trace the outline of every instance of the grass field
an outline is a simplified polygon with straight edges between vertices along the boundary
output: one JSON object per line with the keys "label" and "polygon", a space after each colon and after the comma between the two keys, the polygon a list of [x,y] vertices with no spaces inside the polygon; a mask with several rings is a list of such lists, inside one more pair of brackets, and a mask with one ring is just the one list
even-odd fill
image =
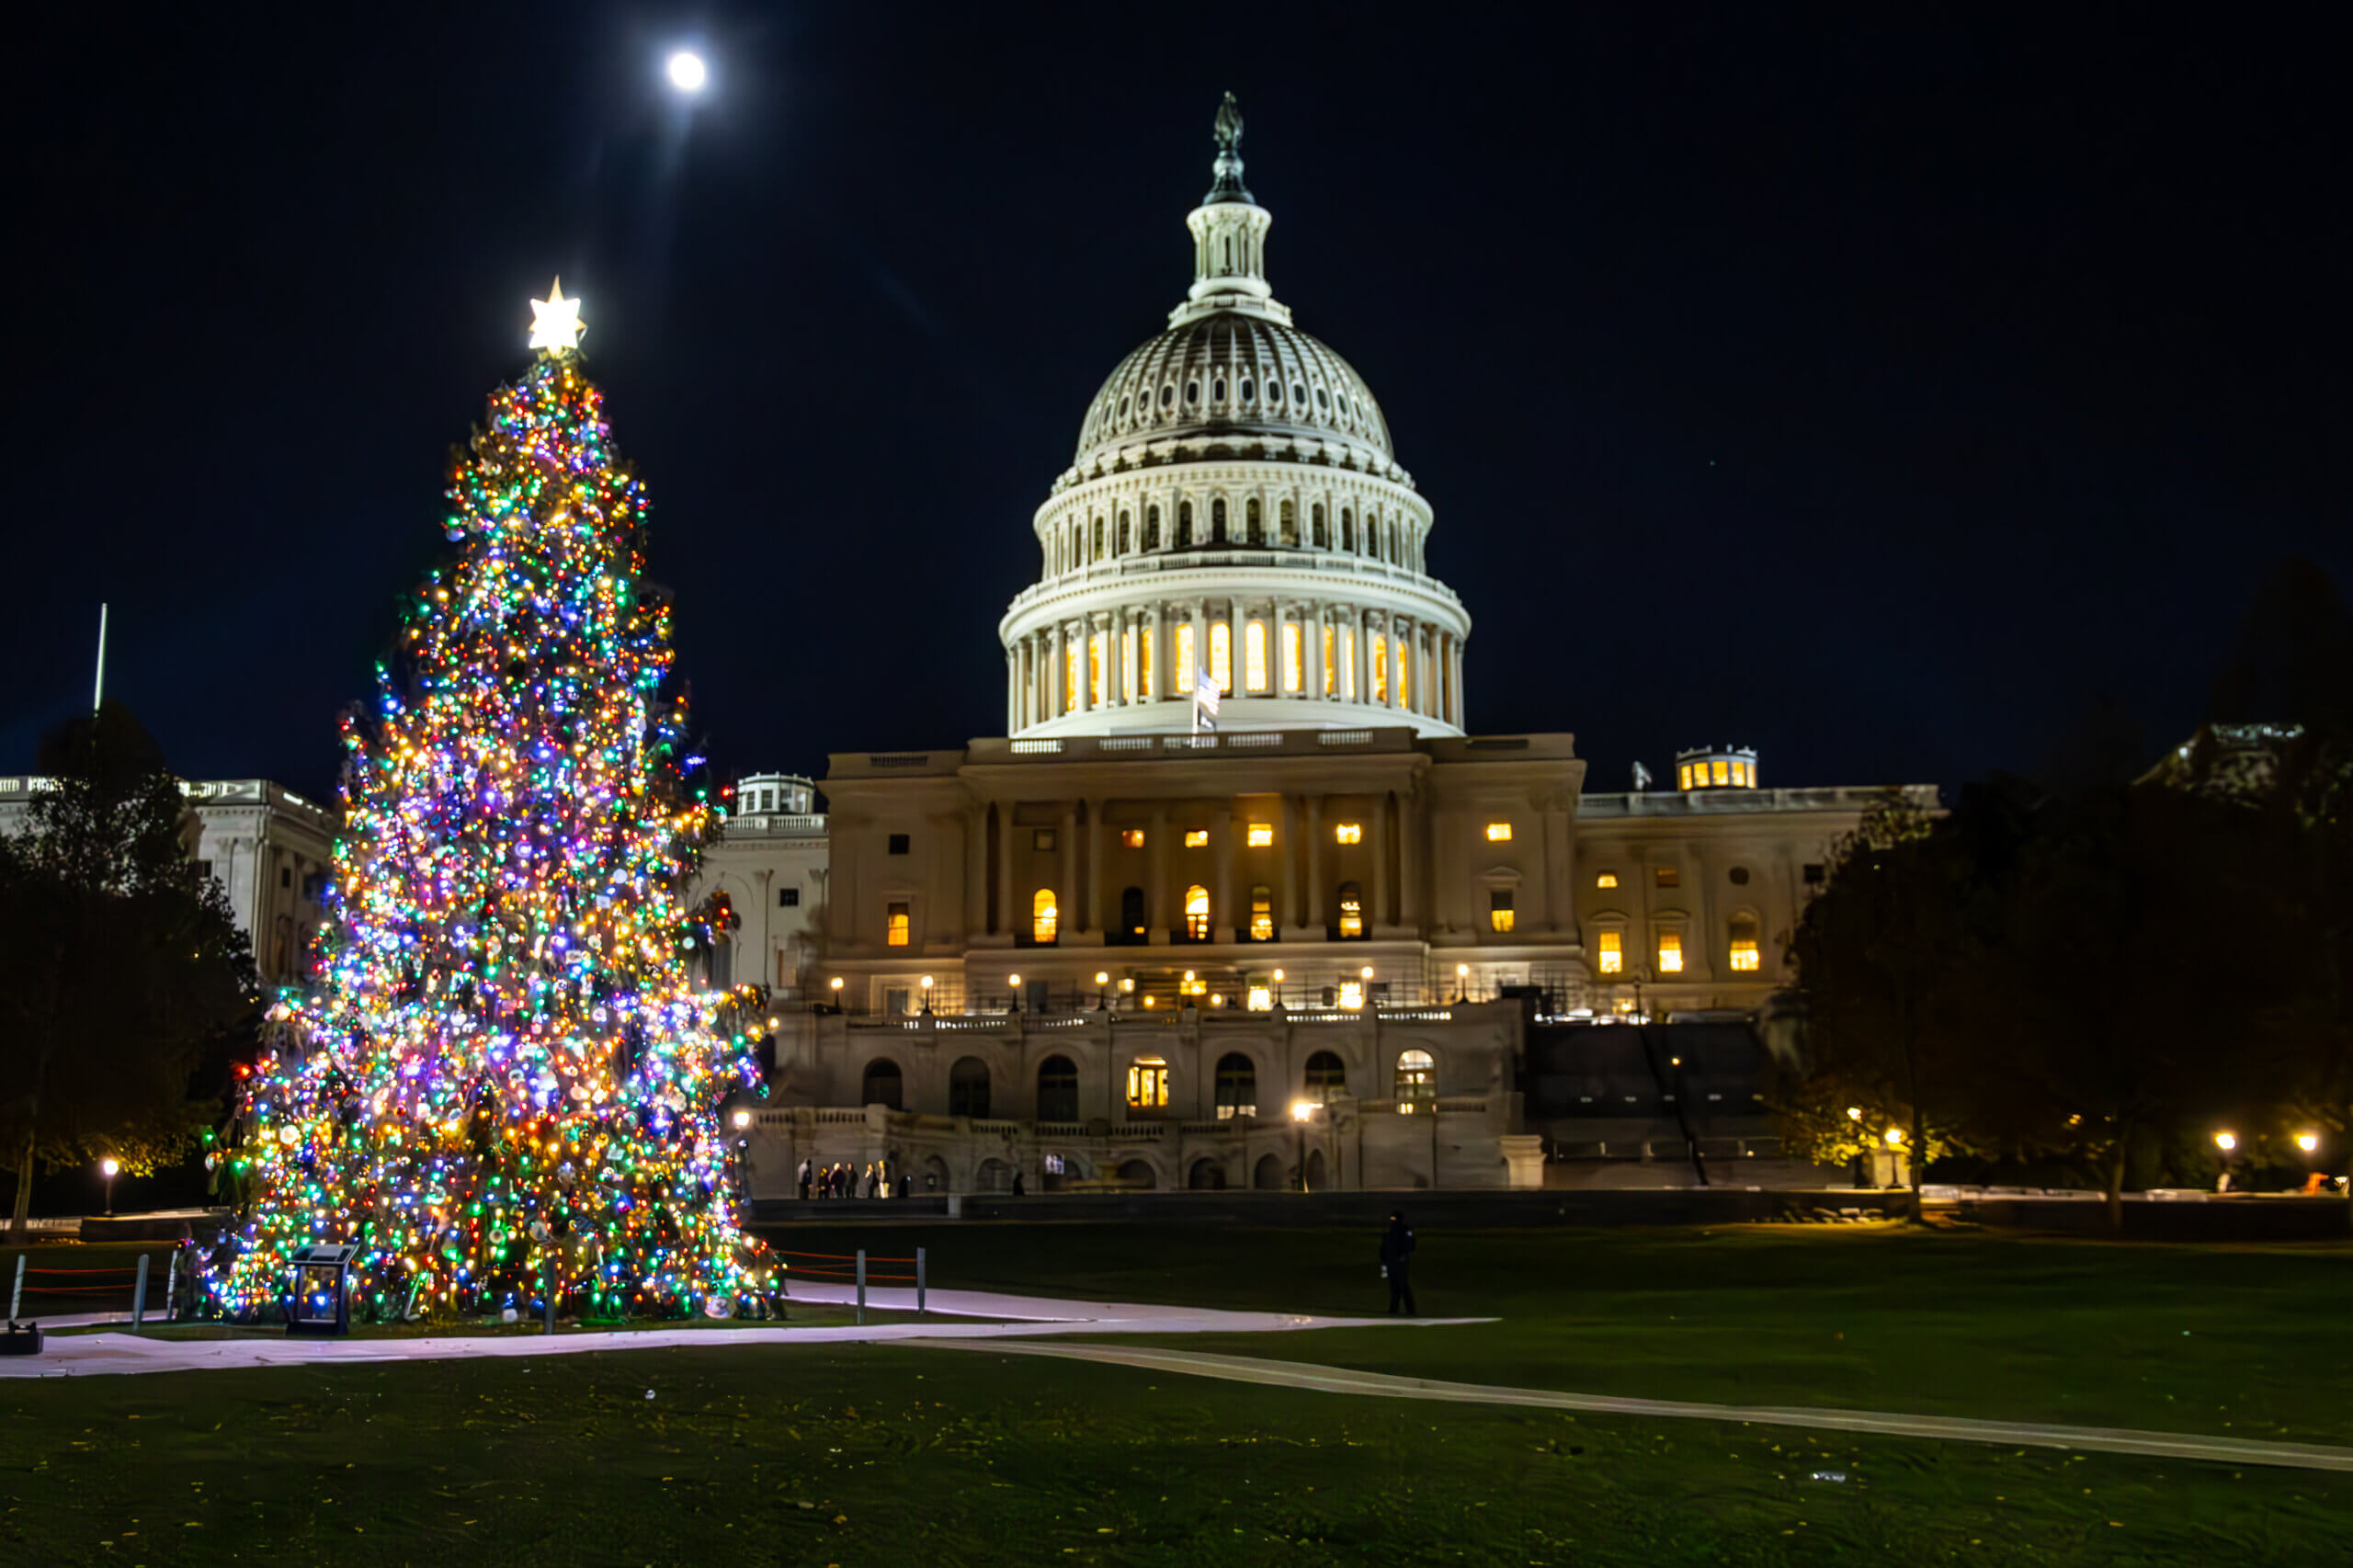
{"label": "grass field", "polygon": [[[7,1383],[0,1414],[0,1562],[194,1563],[240,1561],[893,1563],[2308,1563],[2338,1561],[2353,1530],[2353,1476],[1799,1433],[1703,1422],[1647,1422],[1304,1393],[1029,1358],[889,1347],[726,1346],[705,1349]],[[1458,1379],[1687,1399],[1840,1405],[2353,1444],[2353,1414],[2339,1408],[2349,1337],[2336,1315],[2353,1249],[2122,1246],[1850,1227],[1684,1232],[1425,1233],[1415,1276],[1426,1313],[1498,1315],[1495,1324],[1165,1338],[1169,1345]],[[1148,1301],[1364,1313],[1384,1305],[1369,1234],[1191,1227],[945,1225],[823,1233],[823,1250],[928,1248],[934,1284]]]}
{"label": "grass field", "polygon": [[879,1346],[721,1347],[548,1358],[105,1378],[9,1386],[0,1414],[0,1555],[38,1564],[241,1562],[961,1565],[1577,1563],[1642,1564],[2319,1562],[2336,1560],[2353,1506],[2353,1478],[1891,1441],[1810,1443],[1796,1434],[1307,1395],[1074,1364]]}

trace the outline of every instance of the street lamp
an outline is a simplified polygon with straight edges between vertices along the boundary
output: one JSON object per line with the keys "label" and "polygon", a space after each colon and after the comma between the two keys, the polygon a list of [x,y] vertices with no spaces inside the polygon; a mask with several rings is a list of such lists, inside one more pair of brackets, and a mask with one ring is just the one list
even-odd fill
{"label": "street lamp", "polygon": [[1107,989],[1109,978],[1107,971],[1098,971],[1094,978],[1098,989],[1097,1010],[1104,1010],[1108,1006]]}
{"label": "street lamp", "polygon": [[748,1109],[739,1108],[733,1113],[732,1120],[733,1127],[739,1131],[748,1129],[752,1122],[752,1114]]}
{"label": "street lamp", "polygon": [[1884,1141],[1890,1148],[1900,1148],[1904,1141],[1904,1133],[1901,1129],[1890,1127],[1885,1132]]}
{"label": "street lamp", "polygon": [[2215,1142],[2223,1153],[2228,1153],[2236,1148],[2237,1141],[2234,1133],[2226,1131],[2217,1132],[2214,1136]]}
{"label": "street lamp", "polygon": [[1272,971],[1272,981],[1275,988],[1274,1000],[1277,1006],[1283,1005],[1283,996],[1281,988],[1285,979],[1285,971],[1279,968]]}
{"label": "street lamp", "polygon": [[1020,990],[1022,983],[1021,976],[1017,973],[1009,973],[1006,977],[1008,991],[1008,1011],[1017,1012],[1021,1011],[1021,1000]]}
{"label": "street lamp", "polygon": [[843,978],[836,975],[829,982],[833,1009],[837,1013],[841,1010],[842,1001]]}
{"label": "street lamp", "polygon": [[934,983],[932,976],[927,974],[921,977],[920,984],[923,994],[923,1013],[928,1015],[932,1013],[931,994]]}
{"label": "street lamp", "polygon": [[1458,963],[1456,970],[1458,983],[1458,995],[1456,999],[1458,1003],[1467,1003],[1468,963]]}
{"label": "street lamp", "polygon": [[105,1213],[109,1217],[112,1213],[111,1190],[113,1182],[119,1169],[119,1162],[113,1156],[107,1156],[100,1163],[100,1168],[105,1180]]}
{"label": "street lamp", "polygon": [[1305,1126],[1313,1117],[1314,1108],[1312,1102],[1302,1099],[1292,1102],[1291,1110],[1297,1132],[1298,1165],[1300,1175],[1301,1189],[1303,1193],[1310,1190],[1305,1155]]}
{"label": "street lamp", "polygon": [[2318,1134],[2310,1131],[2297,1134],[2296,1142],[2301,1151],[2308,1154],[2316,1151],[2319,1141]]}

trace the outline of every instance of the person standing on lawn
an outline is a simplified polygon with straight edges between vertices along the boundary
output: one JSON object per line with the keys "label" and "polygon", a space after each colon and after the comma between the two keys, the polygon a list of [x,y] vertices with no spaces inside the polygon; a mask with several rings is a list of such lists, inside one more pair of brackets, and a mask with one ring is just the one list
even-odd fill
{"label": "person standing on lawn", "polygon": [[1409,1268],[1415,1248],[1415,1234],[1407,1225],[1401,1211],[1393,1211],[1381,1244],[1381,1259],[1383,1275],[1389,1285],[1389,1314],[1397,1316],[1402,1302],[1404,1315],[1417,1316],[1418,1311],[1410,1282]]}

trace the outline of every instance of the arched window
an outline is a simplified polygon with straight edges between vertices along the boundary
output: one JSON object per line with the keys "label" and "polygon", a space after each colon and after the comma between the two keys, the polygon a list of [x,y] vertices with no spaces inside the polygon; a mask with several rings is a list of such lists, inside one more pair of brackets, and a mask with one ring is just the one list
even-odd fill
{"label": "arched window", "polygon": [[1245,625],[1245,670],[1246,688],[1253,693],[1264,692],[1267,687],[1267,623],[1253,619]]}
{"label": "arched window", "polygon": [[1300,542],[1298,534],[1296,505],[1293,500],[1286,498],[1279,503],[1279,542],[1285,546],[1297,546]]}
{"label": "arched window", "polygon": [[1154,504],[1147,507],[1144,547],[1148,551],[1159,550],[1162,544],[1162,521],[1160,506]]}
{"label": "arched window", "polygon": [[1134,547],[1131,513],[1122,510],[1119,516],[1116,552],[1122,555],[1131,552]]}
{"label": "arched window", "polygon": [[1436,1099],[1434,1057],[1426,1051],[1415,1049],[1402,1052],[1397,1062],[1394,1080],[1394,1096],[1399,1112],[1411,1113],[1419,1108],[1434,1109]]}
{"label": "arched window", "polygon": [[1314,548],[1323,549],[1330,547],[1324,504],[1319,502],[1313,505],[1311,512],[1313,544]]}
{"label": "arched window", "polygon": [[1256,1066],[1247,1055],[1230,1051],[1220,1058],[1215,1070],[1216,1116],[1219,1119],[1256,1117]]}
{"label": "arched window", "polygon": [[1270,886],[1261,884],[1253,886],[1250,892],[1249,939],[1256,941],[1271,941],[1276,935]]}
{"label": "arched window", "polygon": [[902,1074],[898,1064],[886,1058],[878,1058],[867,1064],[862,1076],[861,1105],[881,1105],[892,1109],[903,1109]]}
{"label": "arched window", "polygon": [[1338,889],[1339,935],[1342,939],[1362,938],[1366,934],[1361,883],[1352,881],[1342,883]]}
{"label": "arched window", "polygon": [[1055,892],[1051,889],[1039,889],[1033,898],[1033,921],[1032,940],[1040,944],[1053,944],[1058,938],[1058,908]]}
{"label": "arched window", "polygon": [[1221,693],[1230,694],[1233,690],[1231,630],[1225,620],[1211,622],[1210,629],[1210,651],[1209,673]]}
{"label": "arched window", "polygon": [[1213,498],[1211,505],[1211,543],[1224,543],[1227,539],[1227,503],[1223,497]]}
{"label": "arched window", "polygon": [[1744,912],[1732,916],[1729,926],[1729,967],[1735,971],[1758,971],[1761,966],[1758,921],[1753,914]]}
{"label": "arched window", "polygon": [[1054,1054],[1045,1059],[1039,1066],[1037,1081],[1037,1120],[1043,1122],[1072,1122],[1078,1119],[1078,1074],[1075,1067],[1068,1058]]}
{"label": "arched window", "polygon": [[1178,503],[1176,543],[1177,547],[1189,547],[1194,541],[1194,512],[1193,504],[1188,498]]}
{"label": "arched window", "polygon": [[1188,939],[1195,941],[1207,941],[1210,937],[1210,896],[1206,887],[1196,884],[1188,889],[1185,897],[1185,927]]}
{"label": "arched window", "polygon": [[1353,553],[1357,548],[1354,519],[1352,510],[1343,507],[1340,513],[1340,528],[1341,550]]}
{"label": "arched window", "polygon": [[1276,1154],[1267,1153],[1260,1158],[1254,1168],[1253,1187],[1256,1190],[1281,1190],[1285,1184],[1282,1160]]}
{"label": "arched window", "polygon": [[1345,1093],[1347,1085],[1345,1066],[1337,1055],[1328,1051],[1317,1051],[1309,1057],[1304,1067],[1304,1098],[1312,1104],[1327,1105],[1335,1094]]}
{"label": "arched window", "polygon": [[1259,499],[1253,497],[1245,501],[1245,524],[1246,542],[1253,545],[1262,544],[1264,540],[1262,515],[1262,505]]}
{"label": "arched window", "polygon": [[957,1061],[951,1067],[949,1085],[949,1115],[985,1119],[991,1114],[991,1080],[987,1065],[978,1058],[968,1056]]}
{"label": "arched window", "polygon": [[1103,560],[1108,552],[1106,520],[1097,516],[1093,522],[1093,559],[1098,561]]}
{"label": "arched window", "polygon": [[1154,1055],[1138,1059],[1129,1066],[1127,1079],[1127,1104],[1131,1109],[1164,1110],[1168,1104],[1169,1069],[1165,1060]]}

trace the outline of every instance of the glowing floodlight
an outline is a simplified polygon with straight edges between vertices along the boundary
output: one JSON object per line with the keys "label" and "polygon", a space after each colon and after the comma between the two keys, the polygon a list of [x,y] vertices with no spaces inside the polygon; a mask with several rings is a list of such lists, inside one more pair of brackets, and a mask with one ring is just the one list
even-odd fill
{"label": "glowing floodlight", "polygon": [[679,51],[670,55],[665,65],[665,73],[672,85],[681,92],[691,95],[699,93],[708,83],[708,67],[699,55],[688,51]]}

